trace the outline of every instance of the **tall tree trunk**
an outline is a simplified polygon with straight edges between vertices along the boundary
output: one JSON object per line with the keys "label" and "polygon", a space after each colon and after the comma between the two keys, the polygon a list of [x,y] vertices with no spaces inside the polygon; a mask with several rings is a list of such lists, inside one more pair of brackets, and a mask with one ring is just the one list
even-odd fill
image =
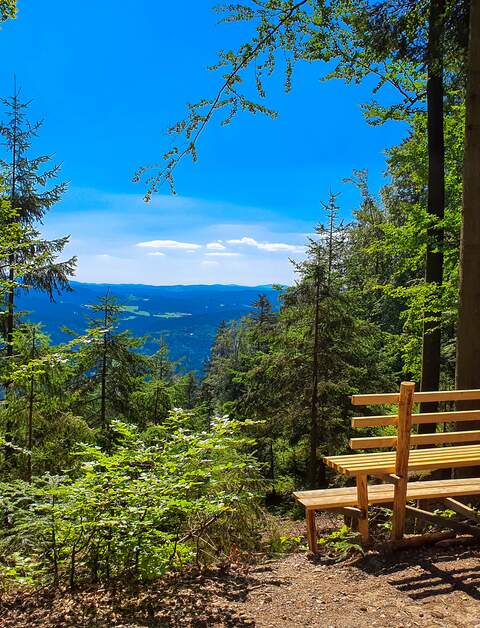
{"label": "tall tree trunk", "polygon": [[[14,210],[18,209],[17,204],[17,163],[19,148],[19,130],[18,107],[18,97],[16,85],[16,81],[14,78],[14,92],[13,99],[14,113],[12,134],[11,155],[11,180],[10,199],[11,209]],[[8,259],[9,267],[9,279],[10,285],[8,291],[7,316],[6,332],[7,348],[7,357],[13,357],[13,340],[14,318],[14,311],[15,291],[13,285],[15,278],[15,251],[11,251]]]}
{"label": "tall tree trunk", "polygon": [[[14,284],[15,278],[15,251],[11,251],[8,257],[8,265],[9,263],[8,275],[9,285],[7,293],[6,341],[6,352],[7,362],[9,365],[13,357],[14,348],[13,343],[15,295]],[[17,163],[18,125],[17,94],[16,81],[14,78],[14,99],[15,113],[14,118],[12,144],[12,162],[11,181],[10,198],[11,210],[17,209],[16,204]],[[11,462],[13,458],[14,452],[13,448],[8,444],[12,438],[13,425],[11,419],[7,418],[5,429],[5,440],[8,441],[4,451],[6,462]],[[5,396],[8,401],[11,385],[10,379],[4,382],[5,388]]]}
{"label": "tall tree trunk", "polygon": [[157,384],[155,391],[154,414],[153,412],[153,423],[154,425],[158,424],[158,413],[159,393],[159,385]]}
{"label": "tall tree trunk", "polygon": [[28,451],[27,462],[27,481],[31,484],[32,478],[32,458],[33,436],[33,419],[34,397],[34,376],[32,375],[30,380],[29,401],[28,417],[27,434],[27,447]]}
{"label": "tall tree trunk", "polygon": [[106,418],[106,394],[107,372],[108,342],[108,333],[107,329],[108,323],[108,304],[105,305],[104,325],[103,348],[101,370],[101,392],[100,425],[106,439],[108,449],[110,438],[109,430],[108,428]]}
{"label": "tall tree trunk", "polygon": [[[30,379],[29,398],[28,418],[27,429],[27,447],[28,451],[27,464],[27,481],[31,484],[32,478],[32,459],[33,437],[33,418],[35,385],[34,379],[34,375],[32,374]],[[33,329],[32,336],[32,345],[31,358],[34,359],[36,350],[35,343],[36,338],[35,329]]]}
{"label": "tall tree trunk", "polygon": [[[480,0],[471,0],[470,5],[469,45],[467,75],[466,110],[464,153],[462,233],[461,237],[459,314],[457,332],[456,387],[459,389],[480,388],[480,336],[479,332],[480,312]],[[460,424],[458,429],[480,429],[480,424]],[[463,409],[468,409],[469,403],[456,404]]]}
{"label": "tall tree trunk", "polygon": [[310,422],[310,444],[309,467],[308,479],[310,488],[317,488],[319,463],[317,453],[319,442],[318,405],[318,367],[319,333],[320,280],[320,270],[317,268],[315,280],[315,306],[314,329],[314,334],[312,368],[312,384]]}
{"label": "tall tree trunk", "polygon": [[8,289],[7,300],[7,309],[6,332],[6,344],[7,342],[6,352],[7,358],[12,358],[13,354],[13,337],[14,323],[15,291],[13,285],[15,278],[14,265],[15,267],[15,258],[13,253],[9,255],[9,274],[8,278],[10,285]]}
{"label": "tall tree trunk", "polygon": [[275,459],[273,443],[274,443],[273,438],[271,438],[269,444],[269,448],[270,470],[270,477],[272,484],[272,489],[271,491],[274,496],[276,494],[275,483]]}
{"label": "tall tree trunk", "polygon": [[[443,280],[443,256],[444,228],[437,223],[443,219],[445,207],[445,173],[444,118],[443,54],[443,27],[445,7],[445,0],[431,0],[430,7],[428,42],[427,121],[428,149],[428,213],[434,222],[427,231],[427,244],[425,278],[426,283],[441,287]],[[421,391],[438,390],[440,381],[441,337],[441,327],[438,310],[434,309],[430,310],[426,309],[424,314],[425,318],[422,342],[422,366]],[[433,402],[421,404],[420,412],[437,412],[438,404]],[[434,424],[419,425],[419,432],[427,433],[435,430]]]}

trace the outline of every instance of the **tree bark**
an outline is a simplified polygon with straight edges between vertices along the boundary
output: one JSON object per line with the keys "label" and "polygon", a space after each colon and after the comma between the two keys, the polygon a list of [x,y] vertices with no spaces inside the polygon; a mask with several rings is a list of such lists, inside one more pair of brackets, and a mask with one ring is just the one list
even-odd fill
{"label": "tree bark", "polygon": [[[9,263],[8,275],[9,285],[7,293],[6,339],[6,351],[7,363],[10,363],[13,357],[14,350],[13,343],[15,296],[15,292],[13,284],[15,277],[15,251],[11,251],[8,257],[8,265]],[[17,153],[18,135],[18,120],[16,80],[14,83],[14,100],[15,110],[12,143],[12,168],[10,198],[11,210],[17,209],[16,204]],[[13,425],[11,419],[7,417],[5,428],[5,440],[9,443],[12,439]],[[14,450],[8,443],[4,450],[5,459],[9,464],[13,462]],[[8,404],[8,398],[10,394],[11,382],[9,379],[4,383],[5,389],[5,397]]]}
{"label": "tree bark", "polygon": [[[440,287],[443,281],[443,256],[444,228],[437,223],[443,219],[445,207],[445,173],[444,116],[443,55],[442,47],[445,4],[444,0],[431,0],[429,21],[428,44],[427,119],[428,151],[428,188],[427,211],[434,221],[427,231],[427,245],[425,275],[426,285],[430,284]],[[441,326],[439,320],[427,320],[438,318],[439,310],[426,308],[422,342],[422,362],[421,391],[439,390],[440,376],[441,344]],[[437,412],[438,402],[421,403],[420,412]],[[435,425],[419,425],[419,433],[427,433],[435,430]]]}
{"label": "tree bark", "polygon": [[[471,388],[480,388],[480,335],[479,331],[480,313],[480,0],[471,0],[470,5],[469,47],[467,73],[466,115],[465,126],[463,188],[463,206],[460,260],[460,279],[459,312],[457,331],[456,387],[460,389]],[[479,429],[478,424],[474,426],[470,423],[469,429]],[[459,429],[466,429],[464,424],[460,424]]]}
{"label": "tree bark", "polygon": [[310,444],[309,471],[308,475],[310,489],[318,488],[318,473],[319,465],[317,453],[319,442],[318,407],[318,366],[319,322],[320,298],[320,272],[317,268],[315,280],[315,308],[312,371],[311,417],[310,432]]}
{"label": "tree bark", "polygon": [[101,370],[101,396],[100,419],[100,424],[106,440],[107,448],[108,450],[110,443],[110,435],[106,418],[106,395],[107,373],[108,345],[108,333],[107,329],[108,325],[108,303],[105,304],[104,323],[103,348]]}
{"label": "tree bark", "polygon": [[[469,44],[467,74],[466,113],[464,149],[463,192],[463,207],[460,258],[460,287],[457,335],[456,385],[457,389],[480,388],[480,336],[479,332],[480,310],[480,0],[470,0]],[[478,475],[478,467],[461,469],[456,472],[457,477],[469,477]],[[459,430],[480,428],[480,422],[467,426],[461,423],[457,424]],[[467,409],[478,404],[465,402],[456,405],[456,409]]]}
{"label": "tree bark", "polygon": [[[27,481],[31,484],[32,478],[32,459],[33,437],[33,414],[34,406],[35,384],[34,375],[32,374],[30,379],[29,398],[28,420],[27,429],[27,448],[29,452],[27,460]],[[35,359],[35,341],[36,339],[35,328],[32,334],[32,347],[31,358]]]}

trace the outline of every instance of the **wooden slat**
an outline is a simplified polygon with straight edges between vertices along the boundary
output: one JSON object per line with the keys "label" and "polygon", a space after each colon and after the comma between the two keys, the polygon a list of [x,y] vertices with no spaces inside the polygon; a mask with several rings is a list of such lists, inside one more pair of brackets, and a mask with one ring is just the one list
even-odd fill
{"label": "wooden slat", "polygon": [[398,404],[399,400],[399,393],[382,393],[378,394],[359,394],[351,396],[351,401],[352,405],[373,405],[394,404]]}
{"label": "wooden slat", "polygon": [[[430,470],[444,468],[469,466],[480,466],[480,445],[466,445],[464,446],[448,447],[413,450],[410,455],[409,466],[409,471]],[[362,472],[379,474],[395,473],[395,451],[380,452],[331,457],[324,458],[327,464],[341,473],[347,475],[355,475]]]}
{"label": "wooden slat", "polygon": [[[453,447],[436,447],[414,450],[411,453],[413,460],[428,457],[447,457],[454,459],[458,456],[466,453],[474,455],[480,452],[480,445],[477,444],[473,445],[460,445]],[[359,463],[367,463],[379,461],[395,459],[395,451],[379,451],[370,453],[356,453],[349,455],[343,455],[326,457],[324,461],[339,464],[346,464],[353,465]]]}
{"label": "wooden slat", "polygon": [[[472,389],[468,390],[459,390],[418,392],[414,393],[413,401],[416,403],[434,401],[438,402],[445,401],[474,400],[480,400],[480,389]],[[400,400],[400,393],[380,393],[378,394],[359,394],[351,396],[351,401],[352,405],[371,405],[398,404]]]}
{"label": "wooden slat", "polygon": [[[395,458],[385,458],[357,462],[353,463],[335,463],[332,468],[337,468],[341,471],[345,471],[351,475],[369,471],[373,469],[390,469],[395,462]],[[454,458],[440,455],[436,456],[428,456],[416,458],[412,460],[409,466],[409,471],[418,470],[421,464],[423,468],[428,468],[422,465],[428,464],[434,464],[438,462],[444,462],[454,467],[459,462],[465,460],[470,460],[473,464],[480,465],[480,457],[477,455],[472,456],[470,452],[456,455]],[[394,473],[389,470],[388,473]]]}
{"label": "wooden slat", "polygon": [[[469,442],[473,442],[480,441],[480,430],[474,430],[470,431],[448,432],[439,432],[428,434],[412,434],[410,440],[410,446],[423,445],[434,445],[450,443]],[[353,449],[366,449],[373,448],[396,447],[397,436],[381,436],[377,437],[354,438],[350,440],[350,447]]]}
{"label": "wooden slat", "polygon": [[375,416],[353,417],[351,421],[352,428],[362,428],[377,427],[391,425],[396,425],[398,421],[398,415],[380,415]]}
{"label": "wooden slat", "polygon": [[[480,494],[480,478],[468,478],[462,479],[409,482],[407,486],[407,499],[416,500],[467,496]],[[358,507],[356,486],[347,487],[294,492],[295,499],[307,509],[318,510],[332,510],[347,507]],[[370,504],[387,504],[393,501],[394,488],[393,484],[377,484],[368,486],[368,500]]]}
{"label": "wooden slat", "polygon": [[[425,413],[416,413],[412,414],[412,425],[435,423],[442,423],[471,421],[480,420],[480,410],[466,410],[468,411]],[[390,425],[397,425],[398,419],[398,415],[384,415],[386,416],[356,417],[352,417],[352,427],[359,428],[376,427]]]}
{"label": "wooden slat", "polygon": [[[432,471],[438,469],[460,468],[474,466],[480,466],[480,462],[478,458],[467,457],[453,462],[449,460],[430,460],[420,461],[411,466],[409,470],[418,471]],[[366,473],[370,475],[374,475],[382,473],[393,473],[395,470],[395,464],[393,460],[392,464],[383,464],[367,466],[357,469],[349,469],[341,468],[335,469],[340,473],[347,476],[355,476],[361,473]]]}
{"label": "wooden slat", "polygon": [[[478,455],[478,463],[480,466],[480,445],[461,445],[454,447],[443,447],[412,450],[410,458],[410,466],[421,461],[433,459],[440,459],[453,462],[457,459],[467,456],[473,459]],[[330,467],[360,468],[367,467],[384,463],[390,463],[395,460],[395,451],[383,451],[379,452],[347,455],[329,458],[324,459]]]}
{"label": "wooden slat", "polygon": [[480,400],[480,389],[472,389],[468,390],[435,391],[427,392],[418,392],[414,394],[414,402],[418,403],[425,402],[459,401],[462,400]]}

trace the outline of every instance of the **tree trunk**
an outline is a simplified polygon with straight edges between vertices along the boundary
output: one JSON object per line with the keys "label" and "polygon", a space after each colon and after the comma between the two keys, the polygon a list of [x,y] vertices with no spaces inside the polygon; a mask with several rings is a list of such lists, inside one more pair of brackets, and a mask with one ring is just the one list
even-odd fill
{"label": "tree trunk", "polygon": [[[428,214],[434,221],[427,231],[427,244],[425,278],[426,283],[441,287],[443,280],[443,256],[444,228],[437,223],[444,218],[445,200],[445,184],[444,177],[445,161],[444,130],[443,126],[444,120],[443,53],[442,49],[443,25],[445,6],[444,0],[431,0],[430,5],[428,44],[427,119],[428,149]],[[424,313],[425,317],[422,342],[422,366],[421,391],[438,390],[440,381],[441,337],[441,325],[439,320],[429,320],[438,318],[439,313],[434,307],[431,311],[427,308]],[[437,402],[421,403],[420,412],[436,412],[439,408]],[[419,425],[419,433],[435,431],[435,425]]]}
{"label": "tree trunk", "polygon": [[158,413],[159,393],[159,385],[157,384],[155,391],[154,411],[153,416],[153,424],[156,425],[158,424]]}
{"label": "tree trunk", "polygon": [[270,477],[272,484],[272,494],[274,495],[276,494],[275,483],[275,458],[273,444],[273,438],[272,438],[269,443],[269,447],[270,469]]}
{"label": "tree trunk", "polygon": [[101,429],[103,432],[106,440],[107,450],[109,446],[110,436],[106,419],[106,393],[107,371],[108,340],[108,333],[107,329],[108,321],[108,306],[106,303],[105,307],[104,326],[103,346],[101,372],[101,397],[100,420]]}
{"label": "tree trunk", "polygon": [[[8,257],[9,270],[8,271],[8,277],[10,284],[7,294],[6,340],[6,349],[7,363],[9,364],[13,357],[14,304],[15,298],[15,292],[13,284],[15,277],[15,251],[11,251]],[[12,168],[10,198],[11,210],[17,209],[16,204],[17,154],[18,132],[18,125],[17,96],[16,81],[14,81],[14,93],[15,113],[13,129],[12,146]],[[12,435],[13,427],[11,419],[7,418],[5,429],[5,440],[9,443],[12,439]],[[13,458],[14,452],[13,448],[7,444],[4,449],[5,459],[6,462],[11,462]],[[5,383],[5,397],[8,401],[11,386],[11,382],[8,379]]]}
{"label": "tree trunk", "polygon": [[33,436],[33,418],[34,396],[34,378],[32,374],[30,381],[29,400],[28,420],[27,431],[27,447],[28,451],[27,462],[27,481],[31,484],[32,478],[32,458]]}
{"label": "tree trunk", "polygon": [[[456,387],[459,389],[480,388],[480,335],[479,331],[480,313],[480,0],[471,0],[470,9],[469,50],[468,54],[467,81],[463,185],[463,209],[460,260],[460,280],[459,313],[457,331]],[[480,424],[460,424],[457,429],[480,429]],[[461,409],[468,408],[468,403],[456,404]]]}
{"label": "tree trunk", "polygon": [[[33,436],[33,416],[34,404],[35,384],[34,375],[32,374],[30,379],[29,398],[28,420],[27,427],[27,448],[29,452],[27,460],[27,481],[31,484],[32,478],[32,458]],[[32,330],[32,344],[31,359],[35,359],[36,349],[36,336],[35,329]]]}
{"label": "tree trunk", "polygon": [[311,417],[310,430],[310,445],[309,468],[308,478],[310,488],[317,488],[318,480],[318,462],[317,453],[319,442],[318,409],[318,365],[319,323],[320,289],[320,272],[317,268],[315,280],[315,309],[314,332],[312,369]]}

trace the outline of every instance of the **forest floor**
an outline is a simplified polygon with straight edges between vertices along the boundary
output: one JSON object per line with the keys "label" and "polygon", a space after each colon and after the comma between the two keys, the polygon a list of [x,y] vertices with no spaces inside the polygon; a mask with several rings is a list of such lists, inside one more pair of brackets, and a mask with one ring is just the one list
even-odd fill
{"label": "forest floor", "polygon": [[[141,627],[230,627],[295,628],[299,627],[350,628],[368,626],[383,628],[432,627],[459,627],[480,628],[480,546],[457,547],[444,543],[439,546],[392,553],[371,550],[365,557],[358,556],[337,564],[325,564],[301,550],[276,559],[258,556],[248,561],[235,559],[204,571],[194,570],[184,574],[173,574],[152,585],[135,588],[86,588],[72,593],[65,591],[11,591],[0,596],[0,627],[55,626],[136,628]],[[326,520],[326,527],[333,525],[331,520]]]}

